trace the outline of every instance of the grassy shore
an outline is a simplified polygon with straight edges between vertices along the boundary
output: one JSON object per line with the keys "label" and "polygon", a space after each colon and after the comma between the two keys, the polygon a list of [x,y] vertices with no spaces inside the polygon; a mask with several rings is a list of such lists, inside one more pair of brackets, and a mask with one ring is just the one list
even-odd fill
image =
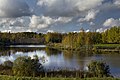
{"label": "grassy shore", "polygon": [[105,47],[103,46],[114,47],[118,47],[119,46],[120,48],[120,44],[95,44],[95,46],[100,46]]}
{"label": "grassy shore", "polygon": [[96,47],[105,49],[106,48],[111,49],[115,49],[119,48],[120,50],[120,44],[95,44],[94,46]]}
{"label": "grassy shore", "polygon": [[96,44],[95,43],[94,48],[98,51],[111,52],[119,52],[120,54],[120,44]]}
{"label": "grassy shore", "polygon": [[48,44],[48,48],[49,47],[61,50],[67,50],[80,51],[86,51],[84,50],[88,51],[86,50],[91,51],[99,51],[102,52],[100,51],[107,52],[116,52],[120,53],[120,44],[98,44],[90,45],[86,45],[79,47],[66,47],[61,44],[62,43],[56,43],[58,44],[54,43],[56,44]]}
{"label": "grassy shore", "polygon": [[97,77],[93,78],[66,78],[58,77],[60,78],[54,77],[46,77],[42,78],[38,77],[24,77],[10,76],[0,75],[0,80],[120,80],[120,79],[116,78],[111,78],[107,77],[101,78],[95,78]]}

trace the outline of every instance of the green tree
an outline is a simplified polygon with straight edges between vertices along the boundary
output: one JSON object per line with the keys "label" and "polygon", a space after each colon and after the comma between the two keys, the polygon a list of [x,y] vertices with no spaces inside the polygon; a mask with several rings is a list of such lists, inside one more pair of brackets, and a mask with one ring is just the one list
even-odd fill
{"label": "green tree", "polygon": [[110,70],[109,66],[105,63],[98,61],[92,61],[88,66],[89,72],[93,74],[94,77],[104,77],[102,76],[109,77],[110,75]]}
{"label": "green tree", "polygon": [[120,27],[119,26],[117,27],[113,27],[109,29],[102,33],[102,42],[105,43],[120,43]]}
{"label": "green tree", "polygon": [[80,32],[79,34],[78,32],[78,37],[77,42],[79,47],[85,45],[85,36],[86,36],[85,32]]}
{"label": "green tree", "polygon": [[12,68],[13,66],[13,62],[12,62],[8,60],[9,61],[5,61],[3,64],[3,66],[6,66]]}
{"label": "green tree", "polygon": [[60,33],[55,33],[57,32],[53,33],[47,33],[45,39],[47,43],[61,43],[62,39],[62,34]]}
{"label": "green tree", "polygon": [[13,65],[13,69],[11,70],[13,70],[13,74],[19,76],[33,76],[38,75],[39,72],[43,70],[43,67],[41,63],[40,64],[37,56],[35,56],[34,59],[32,59],[29,57],[19,57],[14,61]]}

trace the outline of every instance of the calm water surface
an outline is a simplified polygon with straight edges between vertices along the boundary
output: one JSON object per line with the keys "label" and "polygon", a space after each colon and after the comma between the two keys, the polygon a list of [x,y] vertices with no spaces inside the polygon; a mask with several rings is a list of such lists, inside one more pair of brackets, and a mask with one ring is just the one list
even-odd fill
{"label": "calm water surface", "polygon": [[88,70],[87,65],[93,60],[100,60],[106,62],[110,67],[112,75],[114,75],[116,77],[120,77],[120,54],[100,54],[88,55],[83,52],[84,53],[74,53],[70,51],[61,51],[49,48],[45,48],[47,47],[44,45],[16,45],[18,46],[13,46],[5,48],[0,48],[0,64],[4,63],[4,61],[11,60],[9,61],[14,61],[17,57],[22,56],[28,56],[32,58],[33,58],[34,55],[37,55],[39,57],[40,61],[46,69],[56,70],[61,69],[78,70]]}

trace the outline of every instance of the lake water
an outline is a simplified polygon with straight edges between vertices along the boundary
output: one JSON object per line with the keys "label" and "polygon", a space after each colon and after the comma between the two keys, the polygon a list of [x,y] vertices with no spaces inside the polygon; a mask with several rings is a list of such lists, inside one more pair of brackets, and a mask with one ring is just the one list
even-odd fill
{"label": "lake water", "polygon": [[44,68],[54,70],[62,69],[77,70],[86,70],[88,69],[87,66],[92,60],[100,60],[106,62],[110,67],[112,75],[114,75],[116,77],[120,77],[120,54],[115,54],[117,53],[113,54],[114,53],[108,54],[96,54],[88,55],[83,52],[73,53],[75,52],[69,51],[61,51],[54,49],[48,48],[44,45],[16,45],[18,46],[13,46],[4,48],[0,48],[0,64],[4,63],[4,61],[11,60],[9,61],[14,61],[17,57],[22,56],[28,56],[32,58],[33,58],[34,55],[37,55],[39,58],[41,63],[43,64]]}

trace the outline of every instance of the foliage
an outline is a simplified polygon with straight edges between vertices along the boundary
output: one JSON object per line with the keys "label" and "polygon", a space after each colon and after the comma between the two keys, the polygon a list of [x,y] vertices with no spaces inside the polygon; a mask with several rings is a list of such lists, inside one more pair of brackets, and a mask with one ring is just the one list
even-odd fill
{"label": "foliage", "polygon": [[120,49],[120,44],[98,44],[94,45],[96,48],[103,49]]}
{"label": "foliage", "polygon": [[13,75],[12,70],[13,63],[10,61],[5,61],[4,63],[0,65],[0,75]]}
{"label": "foliage", "polygon": [[39,32],[39,34],[32,32],[20,32],[22,33],[18,32],[20,33],[0,33],[0,45],[4,45],[2,46],[13,44],[44,44],[45,42],[44,43],[45,39],[44,34],[40,34]]}
{"label": "foliage", "polygon": [[109,66],[105,63],[98,61],[93,61],[88,65],[89,73],[90,71],[93,75],[94,73],[94,77],[109,77],[110,75],[110,71]]}
{"label": "foliage", "polygon": [[116,44],[115,43],[119,44],[120,42],[120,27],[113,27],[109,29],[104,32],[101,33],[97,32],[86,32],[82,31],[84,32],[75,33],[71,32],[67,34],[68,33],[61,34],[63,33],[56,33],[58,32],[43,34],[41,33],[37,34],[39,33],[29,32],[13,33],[0,33],[0,45],[4,45],[2,46],[13,44],[43,44],[47,43],[45,44],[52,43],[62,43],[64,47],[73,48],[77,48],[82,46],[85,45],[101,44],[102,43],[106,44],[107,43],[112,44],[110,43],[114,44],[112,43]]}
{"label": "foliage", "polygon": [[61,43],[62,39],[62,34],[60,33],[47,33],[45,39],[47,43]]}
{"label": "foliage", "polygon": [[19,57],[14,61],[13,66],[13,71],[14,75],[21,76],[34,76],[38,74],[39,72],[43,70],[42,64],[38,62],[40,61],[39,60],[37,56],[36,55],[34,59],[32,59],[29,57]]}
{"label": "foliage", "polygon": [[12,62],[8,60],[9,61],[5,61],[3,65],[4,66],[12,68],[13,66],[13,62]]}
{"label": "foliage", "polygon": [[119,44],[120,42],[120,27],[113,27],[109,29],[104,32],[101,33],[97,32],[87,32],[73,33],[74,32],[66,34],[63,38],[62,40],[62,44],[64,47],[65,48],[78,48],[85,45],[101,44],[106,44],[104,43],[112,44],[110,43],[115,44]]}
{"label": "foliage", "polygon": [[102,33],[102,39],[103,43],[120,43],[120,27],[113,27],[109,29]]}
{"label": "foliage", "polygon": [[65,47],[76,48],[86,45],[90,45],[95,44],[102,43],[102,39],[101,41],[102,35],[100,33],[90,32],[84,33],[86,32],[82,32],[78,33],[70,33],[68,34],[63,38],[62,43]]}
{"label": "foliage", "polygon": [[101,78],[95,78],[97,77],[93,78],[61,78],[63,77],[59,78],[57,78],[53,77],[55,78],[47,77],[43,78],[37,77],[23,77],[9,76],[1,76],[0,74],[0,80],[120,80],[120,79],[114,78],[108,78],[110,77],[106,78],[107,77]]}
{"label": "foliage", "polygon": [[[59,68],[57,71],[51,70],[49,68],[48,72],[47,69],[46,70],[47,72],[43,71],[44,70],[42,65],[40,64],[37,56],[33,56],[35,57],[32,59],[29,57],[19,57],[14,61],[13,66],[12,68],[8,66],[7,67],[8,63],[12,63],[9,61],[6,62],[2,65],[0,65],[0,75],[13,75],[14,73],[14,76],[20,76],[22,77],[17,77],[17,79],[20,79],[25,76],[32,76],[30,77],[34,76],[33,77],[37,76],[37,77],[39,76],[43,78],[44,77],[55,77],[70,78],[68,77],[77,78],[75,77],[80,78],[84,78],[99,77],[111,77],[110,74],[109,70],[109,66],[104,63],[100,62],[93,61],[93,62],[89,64],[88,69],[89,67],[89,71],[88,72],[76,70],[74,68],[74,71],[70,71],[66,69],[64,70],[63,70]],[[5,65],[7,66],[2,66]]]}

